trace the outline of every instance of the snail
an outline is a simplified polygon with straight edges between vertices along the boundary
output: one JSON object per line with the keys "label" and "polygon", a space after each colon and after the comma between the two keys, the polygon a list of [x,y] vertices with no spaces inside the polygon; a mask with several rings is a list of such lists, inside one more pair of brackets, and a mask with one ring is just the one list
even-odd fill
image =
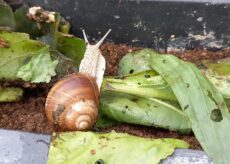
{"label": "snail", "polygon": [[111,30],[108,31],[105,35],[98,43],[94,45],[90,45],[83,29],[83,33],[86,44],[87,44],[85,53],[79,67],[79,72],[71,74],[65,77],[53,85],[51,89],[48,94],[45,105],[45,112],[49,122],[56,130],[61,131],[73,131],[78,130],[83,131],[90,130],[95,124],[97,120],[100,94],[100,87],[102,82],[105,69],[105,60],[101,53],[99,47],[102,43]]}

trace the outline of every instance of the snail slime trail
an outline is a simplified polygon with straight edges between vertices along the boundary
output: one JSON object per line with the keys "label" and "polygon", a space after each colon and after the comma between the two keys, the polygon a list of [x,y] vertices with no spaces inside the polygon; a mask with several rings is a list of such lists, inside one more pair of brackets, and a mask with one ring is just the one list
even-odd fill
{"label": "snail slime trail", "polygon": [[53,127],[54,131],[77,131],[75,130],[83,131],[90,130],[96,123],[98,116],[99,99],[100,95],[100,89],[103,79],[105,68],[105,60],[101,53],[99,47],[107,36],[111,30],[108,31],[96,45],[90,45],[86,36],[86,35],[83,29],[83,33],[86,44],[87,44],[85,53],[79,67],[79,72],[71,74],[62,79],[55,84],[54,85],[49,92],[46,101],[45,108],[45,112],[49,122]]}

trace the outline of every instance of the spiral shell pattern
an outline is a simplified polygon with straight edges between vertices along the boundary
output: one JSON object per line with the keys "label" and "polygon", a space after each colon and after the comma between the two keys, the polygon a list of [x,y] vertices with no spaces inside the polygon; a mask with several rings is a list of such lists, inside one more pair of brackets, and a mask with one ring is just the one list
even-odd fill
{"label": "spiral shell pattern", "polygon": [[49,123],[57,129],[55,130],[68,131],[72,131],[79,130],[83,131],[91,129],[95,124],[98,116],[99,96],[99,90],[94,78],[87,74],[83,73],[76,73],[70,75],[63,79],[59,81],[53,86],[48,94],[45,106],[45,110]]}

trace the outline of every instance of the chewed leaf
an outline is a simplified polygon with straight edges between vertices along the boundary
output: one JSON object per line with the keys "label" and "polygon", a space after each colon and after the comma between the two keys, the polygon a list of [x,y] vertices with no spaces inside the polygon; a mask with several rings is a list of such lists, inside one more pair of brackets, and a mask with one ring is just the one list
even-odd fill
{"label": "chewed leaf", "polygon": [[100,108],[100,112],[104,115],[111,119],[116,121],[121,122],[136,124],[148,126],[158,127],[166,129],[173,131],[177,131],[183,133],[191,133],[191,128],[190,121],[187,115],[179,108],[165,101],[153,98],[146,98],[124,94],[119,94],[115,92],[107,93],[102,93],[100,103],[101,103]]}
{"label": "chewed leaf", "polygon": [[230,114],[223,97],[220,92],[216,89],[210,81],[204,77],[198,69],[193,65],[189,63],[184,62],[171,55],[155,55],[151,61],[151,66],[168,82],[172,89],[180,104],[182,109],[186,112],[190,119],[192,125],[192,129],[196,137],[205,151],[206,151],[209,156],[213,158],[215,163],[226,164],[230,163],[229,149],[230,145],[230,133],[225,130],[230,129]]}
{"label": "chewed leaf", "polygon": [[203,61],[203,63],[207,68],[208,69],[204,69],[203,72],[205,75],[212,83],[222,94],[229,109],[230,111],[230,68],[230,58],[226,58],[224,59],[223,59],[215,61],[211,61],[207,60],[208,61]]}
{"label": "chewed leaf", "polygon": [[58,63],[58,61],[56,60],[52,61],[50,57],[49,51],[48,47],[45,47],[39,51],[37,55],[34,55],[28,63],[19,68],[17,75],[17,77],[21,78],[25,81],[30,81],[35,83],[44,82],[48,83],[51,79],[51,77],[56,75],[55,70],[55,68]]}
{"label": "chewed leaf", "polygon": [[189,146],[186,142],[176,139],[152,139],[142,138],[126,134],[113,132],[107,133],[80,132],[72,132],[70,133],[61,133],[57,138],[52,141],[49,152],[48,159],[48,164],[70,164],[74,163],[78,164],[85,163],[93,164],[97,163],[114,164],[150,164],[156,164],[160,162],[160,160],[164,159],[173,153],[175,148],[188,148]]}
{"label": "chewed leaf", "polygon": [[[150,60],[153,54],[157,54],[153,50],[145,48],[146,49],[144,49],[134,52],[129,53],[124,56],[121,60],[119,64],[119,74],[122,75],[122,76],[136,73],[148,70],[152,70],[151,66],[150,65]],[[155,73],[156,75],[156,72]]]}
{"label": "chewed leaf", "polygon": [[213,84],[222,94],[225,99],[230,99],[230,75],[220,75],[214,74],[208,71],[207,72],[206,70],[205,75]]}
{"label": "chewed leaf", "polygon": [[151,70],[152,71],[145,71],[130,75],[126,76],[118,77],[105,77],[103,80],[102,90],[107,91],[111,91],[124,93],[150,98],[156,98],[168,100],[177,100],[168,83],[160,76],[155,74],[155,71]]}

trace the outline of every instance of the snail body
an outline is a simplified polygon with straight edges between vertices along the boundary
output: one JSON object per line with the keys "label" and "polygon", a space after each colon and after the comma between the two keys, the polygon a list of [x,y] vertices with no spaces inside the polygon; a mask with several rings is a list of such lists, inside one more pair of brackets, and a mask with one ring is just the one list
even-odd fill
{"label": "snail body", "polygon": [[59,81],[53,86],[48,94],[46,101],[45,108],[46,115],[50,124],[58,131],[73,131],[78,130],[83,131],[90,130],[95,124],[97,120],[98,114],[99,101],[100,93],[100,89],[105,69],[105,60],[101,53],[99,47],[111,30],[109,30],[101,40],[95,45],[90,45],[87,39],[84,30],[83,32],[85,40],[87,44],[85,53],[79,68],[79,72],[69,75],[63,79]]}
{"label": "snail body", "polygon": [[57,126],[58,130],[64,131],[69,130],[67,131],[80,130],[89,130],[96,122],[98,114],[99,98],[99,91],[98,87],[94,78],[89,75],[85,73],[79,73],[81,72],[69,75],[65,78],[57,82],[52,88],[49,93],[47,97],[46,104],[45,103],[46,114],[50,124]]}

